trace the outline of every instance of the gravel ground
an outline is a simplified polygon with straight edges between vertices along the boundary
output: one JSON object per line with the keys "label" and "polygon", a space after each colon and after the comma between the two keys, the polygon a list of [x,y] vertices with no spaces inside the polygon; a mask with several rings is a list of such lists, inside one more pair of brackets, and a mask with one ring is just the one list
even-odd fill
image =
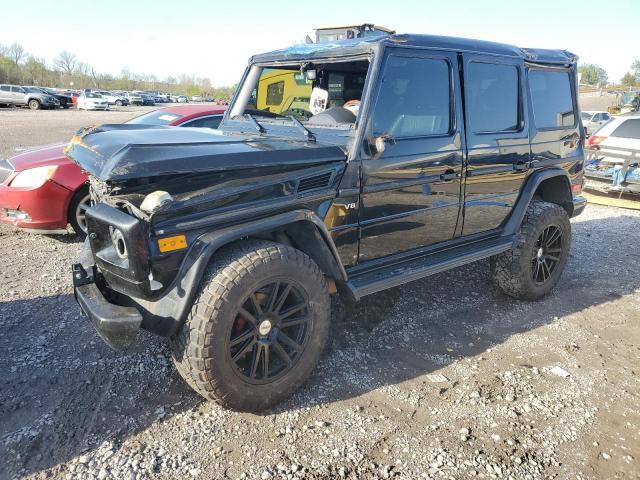
{"label": "gravel ground", "polygon": [[[640,254],[640,212],[591,205],[572,223],[574,231],[572,253],[560,285],[541,302],[518,302],[499,293],[490,283],[487,261],[464,267],[373,296],[350,308],[336,306],[330,343],[318,370],[302,390],[275,409],[259,415],[232,412],[201,400],[178,376],[170,360],[166,342],[143,332],[134,348],[123,355],[104,346],[74,303],[68,270],[81,245],[73,236],[33,236],[0,227],[0,248],[3,258],[0,280],[0,478],[163,479],[188,478],[315,478],[515,478],[640,478],[640,323]],[[104,113],[0,111],[0,142],[5,156],[18,147],[62,140],[84,123],[123,120],[134,111]]]}

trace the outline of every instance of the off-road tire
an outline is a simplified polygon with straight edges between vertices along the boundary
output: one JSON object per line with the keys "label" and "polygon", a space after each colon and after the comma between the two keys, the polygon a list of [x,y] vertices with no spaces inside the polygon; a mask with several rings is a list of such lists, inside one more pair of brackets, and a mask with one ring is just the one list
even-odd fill
{"label": "off-road tire", "polygon": [[[490,263],[494,284],[509,296],[519,299],[528,300],[537,300],[545,296],[558,282],[568,259],[571,241],[571,227],[567,213],[561,206],[535,199],[528,208],[517,235],[512,249],[491,258]],[[544,231],[551,226],[556,226],[562,233],[562,246],[558,262],[547,281],[541,284],[535,282],[532,261],[538,248],[536,244]]]}
{"label": "off-road tire", "polygon": [[[246,240],[225,247],[215,255],[206,270],[190,312],[181,330],[171,339],[174,362],[179,373],[194,390],[206,399],[214,401],[228,408],[244,411],[258,411],[271,407],[288,397],[307,380],[317,363],[327,340],[330,323],[330,302],[326,280],[318,266],[304,253],[286,245],[260,240]],[[234,368],[234,364],[227,352],[229,345],[229,333],[243,303],[258,287],[275,280],[295,282],[296,288],[303,289],[308,300],[307,313],[312,320],[305,346],[293,366],[281,376],[268,383],[255,385],[244,380]]]}
{"label": "off-road tire", "polygon": [[41,108],[41,105],[39,101],[35,99],[31,99],[28,103],[28,107],[32,110],[37,110]]}

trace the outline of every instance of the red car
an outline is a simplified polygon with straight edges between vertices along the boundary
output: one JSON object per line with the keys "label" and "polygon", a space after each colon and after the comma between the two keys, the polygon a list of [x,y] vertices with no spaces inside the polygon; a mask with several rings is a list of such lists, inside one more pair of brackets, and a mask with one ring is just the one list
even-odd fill
{"label": "red car", "polygon": [[[40,233],[67,233],[67,225],[70,223],[76,233],[81,234],[86,230],[84,211],[91,205],[87,182],[87,175],[63,153],[64,144],[57,144],[24,152],[5,161],[0,161],[0,221],[28,231],[36,231]],[[188,105],[181,105],[158,109],[125,122],[129,124],[217,128],[221,122],[226,106]]]}

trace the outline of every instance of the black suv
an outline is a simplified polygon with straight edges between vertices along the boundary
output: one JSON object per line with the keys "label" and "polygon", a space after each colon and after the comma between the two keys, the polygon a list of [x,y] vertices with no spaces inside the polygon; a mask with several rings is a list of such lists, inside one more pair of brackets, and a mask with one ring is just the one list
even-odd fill
{"label": "black suv", "polygon": [[585,209],[582,197],[584,133],[580,123],[576,89],[576,56],[565,51],[528,49],[481,41],[422,35],[389,35],[383,37],[298,46],[252,57],[219,130],[106,125],[79,131],[67,148],[67,154],[89,173],[94,206],[87,211],[88,239],[73,272],[76,299],[105,341],[117,349],[131,344],[140,328],[171,338],[176,368],[192,388],[206,398],[239,410],[260,410],[285,399],[306,380],[318,361],[330,328],[330,294],[352,300],[488,257],[495,282],[507,295],[526,300],[540,299],[556,285],[568,259],[571,239],[570,218]]}

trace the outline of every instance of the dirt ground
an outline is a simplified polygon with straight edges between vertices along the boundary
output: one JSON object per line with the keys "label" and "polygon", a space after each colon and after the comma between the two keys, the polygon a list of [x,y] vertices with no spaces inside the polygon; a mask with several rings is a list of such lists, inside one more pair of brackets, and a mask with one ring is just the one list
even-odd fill
{"label": "dirt ground", "polygon": [[[180,379],[171,362],[166,341],[142,332],[134,349],[118,354],[103,344],[73,301],[69,267],[81,246],[74,236],[39,236],[0,229],[0,478],[159,479],[192,478],[322,478],[444,478],[579,479],[640,478],[640,212],[592,205],[573,221],[572,253],[559,286],[542,302],[519,302],[500,294],[491,284],[487,261],[446,272],[369,298],[354,307],[336,306],[330,343],[315,374],[302,390],[274,409],[259,415],[232,412],[202,400]],[[17,149],[67,139],[77,128],[89,124],[122,121],[143,111],[139,107],[106,112],[0,110],[0,156],[8,157]]]}

